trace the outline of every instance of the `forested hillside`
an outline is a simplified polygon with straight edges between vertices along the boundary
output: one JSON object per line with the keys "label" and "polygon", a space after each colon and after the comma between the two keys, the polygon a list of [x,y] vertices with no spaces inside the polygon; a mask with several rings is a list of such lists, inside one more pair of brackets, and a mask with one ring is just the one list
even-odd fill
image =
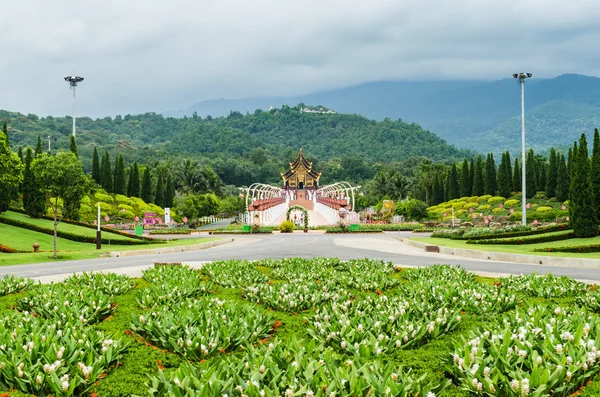
{"label": "forested hillside", "polygon": [[[245,115],[235,111],[221,118],[201,117],[167,118],[155,113],[100,119],[77,118],[77,146],[86,170],[90,171],[94,146],[102,153],[106,149],[113,158],[122,153],[129,164],[135,161],[147,164],[163,159],[179,160],[183,158],[194,158],[211,165],[227,184],[243,185],[255,181],[278,182],[279,174],[295,156],[299,148],[303,148],[307,156],[329,177],[360,179],[372,177],[374,163],[392,163],[424,156],[435,161],[450,161],[469,156],[469,151],[456,149],[431,132],[423,130],[420,126],[387,119],[377,122],[358,115],[338,114],[302,114],[297,107],[292,108],[285,106],[280,109],[253,112]],[[53,149],[68,149],[72,121],[70,117],[41,117],[0,111],[0,120],[8,122],[10,144],[12,148],[35,146],[38,135],[44,139],[50,135]],[[352,164],[351,170],[346,173],[339,171],[345,165]]]}

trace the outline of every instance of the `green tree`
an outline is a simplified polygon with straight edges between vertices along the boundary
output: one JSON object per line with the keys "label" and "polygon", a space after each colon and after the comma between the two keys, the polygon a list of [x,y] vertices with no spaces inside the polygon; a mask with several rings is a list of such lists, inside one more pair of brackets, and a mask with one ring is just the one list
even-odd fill
{"label": "green tree", "polygon": [[479,155],[476,162],[475,167],[473,187],[473,196],[480,196],[484,194],[484,183],[483,170],[484,166],[482,157]]}
{"label": "green tree", "polygon": [[471,190],[468,195],[469,196],[473,194],[474,179],[475,173],[475,167],[476,169],[474,157],[471,157],[469,168],[469,185],[471,186]]}
{"label": "green tree", "polygon": [[134,162],[130,169],[128,184],[127,195],[131,197],[140,197],[140,182],[139,171],[137,163],[138,162]]}
{"label": "green tree", "polygon": [[113,189],[114,193],[123,195],[127,195],[126,174],[123,154],[120,154],[115,164],[114,181]]}
{"label": "green tree", "polygon": [[460,197],[460,193],[457,168],[454,162],[449,172],[448,181],[448,199],[450,200],[455,199]]}
{"label": "green tree", "polygon": [[101,185],[102,180],[102,176],[99,157],[98,153],[97,148],[95,145],[94,147],[92,165],[92,177],[97,184]]}
{"label": "green tree", "polygon": [[110,157],[108,151],[105,151],[102,159],[101,168],[101,184],[104,189],[109,193],[113,193],[113,179],[112,166],[110,161]]}
{"label": "green tree", "polygon": [[427,218],[428,215],[427,210],[427,204],[419,200],[413,199],[408,202],[406,210],[408,218],[412,220],[415,220],[419,221]]}
{"label": "green tree", "polygon": [[19,147],[17,153],[17,154],[19,158],[23,164],[25,163],[25,159],[23,155],[22,149],[23,148]]}
{"label": "green tree", "polygon": [[10,142],[8,132],[7,124],[6,120],[3,124],[2,128],[2,132],[5,138],[6,142],[10,149]]}
{"label": "green tree", "polygon": [[579,140],[579,145],[578,149],[573,151],[573,160],[572,173],[570,187],[570,199],[569,203],[570,225],[577,237],[592,237],[598,232],[598,226],[595,209],[594,195],[591,184],[590,169],[590,160],[588,157],[587,143],[585,134],[582,134]]}
{"label": "green tree", "polygon": [[168,175],[167,178],[166,182],[165,195],[164,204],[165,208],[172,208],[174,203],[175,191],[174,184],[171,175]]}
{"label": "green tree", "polygon": [[537,191],[536,187],[537,177],[536,163],[533,149],[530,149],[527,154],[526,161],[525,167],[526,165],[526,197],[531,198],[535,195]]}
{"label": "green tree", "polygon": [[28,147],[26,150],[25,159],[25,166],[23,188],[23,207],[27,214],[32,217],[39,217],[45,214],[46,210],[46,201],[45,194],[33,172],[31,165],[35,157],[42,156],[37,154],[34,156],[32,149]]}
{"label": "green tree", "polygon": [[462,197],[471,196],[472,190],[472,185],[470,179],[470,171],[467,159],[464,159],[463,164],[461,169],[460,190],[460,196]]}
{"label": "green tree", "polygon": [[38,134],[37,144],[36,145],[35,152],[35,156],[41,155],[43,152],[41,138]]}
{"label": "green tree", "polygon": [[11,194],[13,189],[17,188],[23,180],[23,172],[24,166],[17,154],[11,151],[8,142],[8,137],[5,131],[6,129],[6,122],[1,133],[0,131],[0,213],[1,213],[9,209],[11,201]]}
{"label": "green tree", "polygon": [[70,150],[78,159],[79,157],[76,141],[75,137],[72,134],[70,137]]}
{"label": "green tree", "polygon": [[591,164],[591,182],[593,195],[594,199],[596,215],[597,220],[600,221],[600,135],[597,127],[594,132],[593,148]]}
{"label": "green tree", "polygon": [[568,199],[569,195],[569,191],[570,187],[568,171],[564,154],[560,155],[558,163],[557,178],[556,197],[558,201],[563,202]]}
{"label": "green tree", "polygon": [[510,155],[508,151],[504,153],[503,152],[502,157],[498,171],[498,190],[500,195],[504,197],[509,197],[512,191],[513,184],[511,164]]}
{"label": "green tree", "polygon": [[57,258],[57,229],[58,223],[62,220],[65,210],[64,203],[80,201],[86,192],[87,179],[83,173],[81,161],[72,153],[67,153],[59,152],[55,157],[47,154],[36,157],[31,166],[34,176],[39,181],[42,188],[48,198],[54,219],[54,253],[53,257]]}
{"label": "green tree", "polygon": [[496,195],[497,185],[496,169],[493,154],[489,153],[487,156],[485,167],[484,192],[485,194]]}
{"label": "green tree", "polygon": [[517,192],[521,192],[522,190],[522,170],[519,163],[517,158],[515,158],[513,176],[513,191]]}
{"label": "green tree", "polygon": [[152,201],[152,194],[151,177],[149,167],[146,167],[144,171],[143,176],[141,191],[141,198],[144,202],[149,203],[153,202]]}
{"label": "green tree", "polygon": [[165,190],[164,179],[162,173],[159,172],[157,176],[156,188],[155,191],[154,200],[154,204],[162,208],[166,207],[165,206]]}
{"label": "green tree", "polygon": [[558,173],[558,159],[556,151],[554,148],[551,148],[549,158],[548,174],[546,180],[546,196],[550,198],[556,196],[557,183]]}

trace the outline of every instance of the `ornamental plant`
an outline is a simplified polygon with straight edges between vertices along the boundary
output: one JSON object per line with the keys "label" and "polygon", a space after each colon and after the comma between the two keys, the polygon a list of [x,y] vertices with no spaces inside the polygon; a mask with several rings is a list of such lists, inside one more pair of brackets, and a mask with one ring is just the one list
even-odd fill
{"label": "ornamental plant", "polygon": [[258,283],[265,283],[270,280],[261,272],[255,266],[252,261],[238,261],[231,260],[227,261],[217,261],[206,264],[202,269],[202,273],[210,278],[213,283],[226,288],[232,288],[241,287]]}
{"label": "ornamental plant", "polygon": [[6,275],[0,278],[0,297],[11,294],[16,293],[29,289],[33,285],[33,281],[31,279]]}
{"label": "ornamental plant", "polygon": [[585,284],[565,276],[557,277],[550,274],[544,275],[534,274],[511,276],[500,280],[501,286],[515,292],[526,296],[542,298],[563,298],[576,296],[580,294],[584,294],[586,290]]}
{"label": "ornamental plant", "polygon": [[379,260],[359,259],[361,260],[350,260],[342,263],[335,269],[337,270],[333,275],[338,285],[362,291],[382,291],[396,286],[400,283],[398,279],[391,277],[395,272],[394,265],[390,262],[386,262]]}
{"label": "ornamental plant", "polygon": [[209,294],[211,291],[211,283],[205,283],[201,274],[187,266],[158,265],[143,271],[143,278],[152,284],[147,288],[138,290],[137,301],[141,308],[150,308],[159,305],[172,304],[181,302],[189,298],[195,298]]}
{"label": "ornamental plant", "polygon": [[132,278],[122,275],[117,275],[113,273],[87,273],[87,272],[80,275],[75,274],[64,280],[64,283],[67,287],[75,289],[90,289],[101,292],[108,295],[118,295],[126,293],[134,287],[135,283]]}

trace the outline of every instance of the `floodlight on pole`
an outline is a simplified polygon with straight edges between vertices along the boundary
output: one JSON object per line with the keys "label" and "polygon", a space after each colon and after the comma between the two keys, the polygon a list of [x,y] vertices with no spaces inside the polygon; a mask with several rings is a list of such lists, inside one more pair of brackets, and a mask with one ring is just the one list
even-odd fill
{"label": "floodlight on pole", "polygon": [[525,140],[525,93],[524,88],[525,84],[525,80],[532,77],[532,73],[524,73],[523,72],[519,73],[513,74],[513,78],[517,79],[521,87],[521,107],[522,113],[521,117],[522,141],[522,224],[526,225],[527,221],[526,220],[526,163]]}
{"label": "floodlight on pole", "polygon": [[71,84],[70,85],[73,95],[72,123],[72,136],[75,137],[76,135],[76,121],[75,117],[76,99],[76,88],[78,83],[83,81],[84,79],[83,77],[75,76],[68,76],[63,79]]}
{"label": "floodlight on pole", "polygon": [[51,141],[52,137],[51,136],[47,136],[46,138],[48,141],[48,151],[50,154],[51,150]]}

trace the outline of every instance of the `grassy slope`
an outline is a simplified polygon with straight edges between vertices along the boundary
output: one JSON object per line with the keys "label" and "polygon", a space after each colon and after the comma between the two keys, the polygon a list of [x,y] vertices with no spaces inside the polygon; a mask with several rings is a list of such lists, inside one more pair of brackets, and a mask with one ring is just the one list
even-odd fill
{"label": "grassy slope", "polygon": [[[117,308],[115,314],[96,326],[98,330],[113,334],[132,344],[119,367],[108,374],[93,390],[100,397],[123,397],[133,395],[147,395],[145,384],[149,376],[157,373],[159,365],[166,371],[178,368],[183,361],[182,357],[148,345],[144,341],[124,333],[129,327],[132,316],[138,316],[144,312],[136,306],[136,290],[116,297]],[[425,374],[429,380],[436,382],[444,380],[444,363],[451,353],[453,340],[468,334],[472,330],[478,329],[492,323],[495,316],[464,316],[458,329],[418,348],[403,350],[389,356],[389,360],[407,369],[411,369],[415,375]],[[285,341],[295,337],[309,339],[303,318],[310,316],[311,312],[300,313],[296,315],[267,309],[259,304],[249,303],[242,299],[238,289],[218,289],[215,294],[221,299],[236,301],[241,304],[255,306],[258,310],[271,312],[283,325],[274,336]],[[549,300],[526,298],[524,304],[559,304],[565,307],[574,304],[574,299]],[[596,378],[581,392],[580,397],[600,396],[600,381]],[[452,385],[441,393],[438,397],[467,397],[472,395],[460,390],[459,386]],[[0,315],[11,308],[19,294],[0,298]],[[143,280],[137,280],[137,288],[143,288],[149,284]],[[26,396],[22,393],[10,392],[7,396],[14,397]],[[478,278],[482,282],[494,282],[494,279]],[[220,360],[218,355],[208,360],[208,364],[214,360]],[[260,268],[268,276],[270,269]],[[385,294],[395,294],[394,289]],[[399,273],[393,277],[401,277]]]}
{"label": "grassy slope", "polygon": [[[600,252],[596,253],[572,253],[550,252],[534,252],[534,248],[573,246],[596,244],[600,244],[600,236],[591,238],[575,238],[566,240],[542,243],[519,245],[507,245],[467,244],[465,240],[454,240],[442,238],[411,238],[411,240],[447,247],[465,249],[478,250],[494,252],[500,252],[546,256],[598,259],[600,258]],[[543,236],[547,234],[540,234],[535,237]]]}
{"label": "grassy slope", "polygon": [[[45,219],[32,218],[27,215],[11,211],[0,214],[0,218],[4,218],[19,221],[53,230],[53,221]],[[96,232],[94,229],[81,226],[73,225],[60,222],[57,228],[59,231],[71,233],[83,236],[92,237],[96,237]],[[109,238],[112,240],[134,240],[129,237],[115,233],[103,232],[105,238]]]}
{"label": "grassy slope", "polygon": [[[0,244],[19,250],[33,251],[32,245],[36,242],[40,244],[40,250],[48,251],[53,249],[53,236],[43,233],[33,231],[26,229],[0,223]],[[75,251],[76,250],[86,250],[93,246],[91,244],[76,242],[61,238],[57,238],[57,245],[58,249],[63,250]]]}

